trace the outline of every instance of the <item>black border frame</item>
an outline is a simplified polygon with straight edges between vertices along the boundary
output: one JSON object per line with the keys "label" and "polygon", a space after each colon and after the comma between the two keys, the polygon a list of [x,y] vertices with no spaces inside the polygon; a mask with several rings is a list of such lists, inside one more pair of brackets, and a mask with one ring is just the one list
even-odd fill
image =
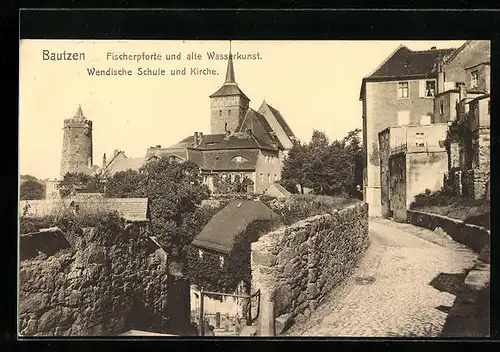
{"label": "black border frame", "polygon": [[[66,9],[33,9],[19,11],[17,19],[12,16],[3,21],[11,26],[17,37],[8,43],[10,56],[2,60],[3,66],[10,63],[13,67],[8,71],[18,82],[18,54],[19,36],[24,39],[208,39],[297,40],[303,39],[316,40],[404,40],[434,40],[477,39],[492,40],[492,61],[495,68],[499,55],[499,11],[489,10],[400,10],[394,9],[378,10],[346,9],[342,10],[322,9],[295,10],[287,9],[189,9],[185,7],[181,9]],[[168,341],[168,348],[195,349],[201,340],[219,349],[222,342],[238,347],[248,341],[259,344],[279,340],[281,344],[298,344],[298,348],[313,346],[301,344],[320,343],[327,347],[363,348],[365,342],[378,343],[380,347],[394,346],[421,349],[436,344],[438,348],[444,348],[443,342],[453,343],[453,350],[488,339],[406,339],[298,339],[217,339],[205,340],[188,338],[164,339],[138,338],[109,339],[100,337],[98,341],[117,343],[113,347],[135,346],[135,341],[141,341],[140,349],[149,349],[158,341]],[[15,254],[2,257],[7,267],[15,267],[5,280],[9,289],[2,321],[2,341],[15,342],[17,338],[17,266],[17,205],[18,159],[9,153],[9,164],[3,176],[6,205],[10,243]],[[93,337],[86,339],[65,338],[61,339],[25,339],[17,342],[16,349],[47,347],[53,349],[58,344],[67,348],[84,347],[86,342],[96,341]],[[500,329],[496,312],[499,306],[492,299],[491,337],[498,337]],[[499,78],[498,70],[492,70],[493,89],[491,94],[496,95],[496,83]],[[493,132],[491,146],[493,160],[498,150]],[[491,297],[496,297],[496,283],[492,278]],[[493,184],[491,202],[495,203],[497,187]],[[496,274],[496,254],[492,258],[492,274]],[[15,124],[16,119],[9,115],[3,122]],[[492,118],[493,130],[498,122]],[[493,111],[500,111],[493,103]],[[17,102],[17,97],[6,101]],[[492,173],[497,174],[493,163]],[[492,238],[492,247],[496,241]]]}

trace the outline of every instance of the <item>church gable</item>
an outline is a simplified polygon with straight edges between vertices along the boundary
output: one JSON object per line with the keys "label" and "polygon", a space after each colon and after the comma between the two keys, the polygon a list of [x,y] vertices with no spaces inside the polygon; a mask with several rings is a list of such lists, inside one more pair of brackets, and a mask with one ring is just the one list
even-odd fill
{"label": "church gable", "polygon": [[275,109],[269,105],[264,101],[258,111],[261,116],[263,116],[266,121],[271,127],[276,134],[278,139],[285,149],[291,149],[296,138],[294,134],[289,126],[279,111]]}

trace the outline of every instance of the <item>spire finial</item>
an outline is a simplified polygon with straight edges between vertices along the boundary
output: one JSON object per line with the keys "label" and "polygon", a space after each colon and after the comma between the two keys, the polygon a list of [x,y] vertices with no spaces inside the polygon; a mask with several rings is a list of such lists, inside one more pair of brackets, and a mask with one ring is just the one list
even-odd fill
{"label": "spire finial", "polygon": [[234,70],[232,58],[231,43],[231,41],[229,41],[230,46],[229,51],[229,55],[227,68],[225,84],[236,84]]}
{"label": "spire finial", "polygon": [[79,104],[79,106],[76,112],[75,117],[76,118],[78,118],[83,119],[84,117],[83,112],[81,106],[81,104]]}

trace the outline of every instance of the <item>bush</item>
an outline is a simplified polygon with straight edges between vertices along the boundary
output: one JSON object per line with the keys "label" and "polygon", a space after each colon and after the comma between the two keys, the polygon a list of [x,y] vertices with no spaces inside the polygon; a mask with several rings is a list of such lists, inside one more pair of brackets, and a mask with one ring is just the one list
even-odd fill
{"label": "bush", "polygon": [[286,199],[282,199],[264,196],[259,199],[280,216],[282,222],[286,225],[290,225],[304,219],[317,215],[330,214],[335,210],[357,203],[359,200],[353,198],[333,197],[329,196],[307,195],[298,194]]}

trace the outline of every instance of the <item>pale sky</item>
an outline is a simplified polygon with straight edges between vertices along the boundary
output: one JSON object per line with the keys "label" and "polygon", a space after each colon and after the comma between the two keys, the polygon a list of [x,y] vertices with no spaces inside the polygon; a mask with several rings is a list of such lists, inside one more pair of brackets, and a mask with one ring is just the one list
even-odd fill
{"label": "pale sky", "polygon": [[[124,150],[128,157],[144,157],[149,146],[158,145],[169,146],[197,131],[208,134],[210,130],[210,95],[222,85],[225,79],[226,61],[209,60],[206,52],[228,53],[229,41],[112,41],[22,40],[20,47],[20,173],[33,175],[39,178],[53,178],[59,176],[63,131],[63,120],[73,117],[80,103],[85,116],[93,122],[93,163],[101,166],[103,153],[109,157],[115,149]],[[281,112],[299,140],[308,141],[314,129],[325,131],[330,139],[340,139],[349,131],[362,126],[359,92],[362,78],[369,74],[401,44],[415,50],[425,50],[435,46],[439,48],[459,47],[465,41],[232,41],[232,53],[260,53],[261,60],[234,60],[235,76],[239,86],[251,100],[250,107],[257,110],[264,99]],[[181,52],[182,60],[143,61],[139,62],[107,60],[107,52],[135,54],[148,53],[168,54]],[[54,52],[85,52],[85,61],[43,61],[43,50]],[[179,69],[185,67],[188,71],[186,76],[136,76],[138,68],[165,69],[168,75],[170,69]],[[93,67],[100,69],[131,69],[134,76],[89,76],[88,69]],[[220,74],[214,76],[188,75],[192,67],[215,69]],[[188,61],[186,55],[192,52],[202,53],[202,60]]]}

